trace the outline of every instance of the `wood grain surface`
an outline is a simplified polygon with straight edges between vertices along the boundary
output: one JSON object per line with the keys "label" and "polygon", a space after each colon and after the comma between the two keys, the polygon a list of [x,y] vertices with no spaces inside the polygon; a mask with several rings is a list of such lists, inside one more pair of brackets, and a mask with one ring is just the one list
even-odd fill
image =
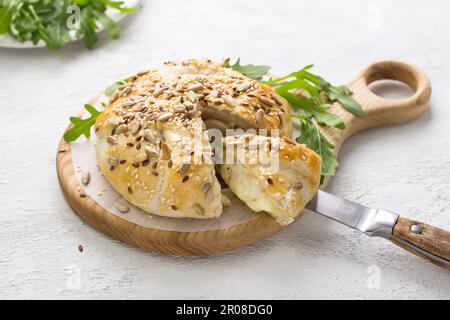
{"label": "wood grain surface", "polygon": [[[401,217],[400,216],[394,228],[392,242],[397,245],[440,266],[450,269],[449,262],[450,264],[450,232],[424,223]],[[438,261],[429,259],[425,253],[426,252],[432,254],[447,262],[447,264],[438,262]],[[408,245],[411,244],[424,251],[424,253],[414,250]],[[414,233],[412,228],[413,226],[418,228],[420,231]]]}
{"label": "wood grain surface", "polygon": [[[165,230],[150,228],[125,220],[106,210],[86,194],[81,192],[82,188],[74,170],[70,145],[61,140],[58,150],[56,161],[58,177],[64,196],[75,212],[84,220],[96,229],[108,234],[114,238],[150,251],[159,252],[175,255],[207,255],[232,250],[252,243],[258,240],[268,237],[282,228],[269,215],[263,214],[256,215],[248,221],[223,229],[216,229],[199,232],[185,232]],[[342,118],[346,124],[346,130],[340,130],[329,128],[322,129],[324,134],[335,146],[336,155],[346,138],[363,129],[390,123],[402,123],[417,117],[427,110],[431,93],[431,86],[429,80],[423,72],[410,64],[399,61],[381,61],[372,64],[361,71],[353,80],[348,83],[348,87],[353,91],[355,99],[362,104],[365,114],[361,117],[356,117],[346,111],[338,104],[334,104],[331,110]],[[388,100],[376,95],[369,90],[368,86],[371,82],[383,79],[392,79],[404,82],[410,86],[415,92],[413,96],[403,100]]]}

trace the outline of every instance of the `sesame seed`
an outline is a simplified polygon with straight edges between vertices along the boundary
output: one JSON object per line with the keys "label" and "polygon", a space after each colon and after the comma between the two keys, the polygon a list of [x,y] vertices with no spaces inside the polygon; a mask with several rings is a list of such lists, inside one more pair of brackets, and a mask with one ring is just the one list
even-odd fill
{"label": "sesame seed", "polygon": [[118,162],[118,159],[114,157],[108,157],[107,159],[107,163],[111,166],[116,166]]}

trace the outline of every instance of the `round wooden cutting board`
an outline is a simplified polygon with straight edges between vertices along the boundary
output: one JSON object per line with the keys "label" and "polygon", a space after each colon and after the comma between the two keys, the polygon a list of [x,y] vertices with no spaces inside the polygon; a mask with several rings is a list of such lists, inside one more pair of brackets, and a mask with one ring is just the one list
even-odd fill
{"label": "round wooden cutting board", "polygon": [[[150,215],[128,204],[130,211],[126,213],[119,212],[116,204],[124,201],[107,182],[96,167],[95,144],[95,135],[88,140],[68,144],[62,139],[58,148],[56,163],[59,181],[65,198],[76,213],[90,225],[114,238],[150,251],[159,252],[175,255],[206,255],[227,251],[247,245],[271,235],[282,228],[267,213],[254,213],[239,200],[231,194],[232,206],[226,209],[220,218],[202,220],[169,218]],[[336,155],[345,139],[357,132],[364,129],[385,124],[401,123],[418,117],[428,109],[431,92],[430,82],[424,72],[409,64],[398,61],[381,61],[370,65],[364,69],[351,81],[346,85],[354,92],[354,98],[364,107],[364,116],[356,117],[346,111],[338,104],[334,104],[330,110],[341,117],[345,121],[346,129],[322,128],[322,132],[335,147],[334,151]],[[398,80],[408,85],[415,93],[404,100],[388,100],[376,95],[367,86],[374,81],[385,79]],[[89,184],[83,185],[81,181],[82,173],[88,171],[92,175]],[[99,97],[90,102],[94,104],[99,102]]]}

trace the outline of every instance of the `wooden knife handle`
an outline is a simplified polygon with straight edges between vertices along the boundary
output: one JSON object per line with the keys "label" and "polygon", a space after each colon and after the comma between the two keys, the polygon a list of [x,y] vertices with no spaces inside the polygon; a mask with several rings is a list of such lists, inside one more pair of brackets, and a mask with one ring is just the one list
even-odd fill
{"label": "wooden knife handle", "polygon": [[411,220],[405,218],[399,217],[393,231],[391,241],[395,244],[407,250],[440,266],[450,269],[450,232],[424,223]]}

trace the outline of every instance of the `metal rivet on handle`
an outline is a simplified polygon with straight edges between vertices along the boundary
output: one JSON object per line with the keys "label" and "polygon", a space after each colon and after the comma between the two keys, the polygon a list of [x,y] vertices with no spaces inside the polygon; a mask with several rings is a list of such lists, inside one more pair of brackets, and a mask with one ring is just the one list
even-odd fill
{"label": "metal rivet on handle", "polygon": [[416,234],[422,234],[420,233],[424,230],[423,229],[420,225],[414,224],[416,225],[412,225],[410,229],[411,231],[412,232]]}

